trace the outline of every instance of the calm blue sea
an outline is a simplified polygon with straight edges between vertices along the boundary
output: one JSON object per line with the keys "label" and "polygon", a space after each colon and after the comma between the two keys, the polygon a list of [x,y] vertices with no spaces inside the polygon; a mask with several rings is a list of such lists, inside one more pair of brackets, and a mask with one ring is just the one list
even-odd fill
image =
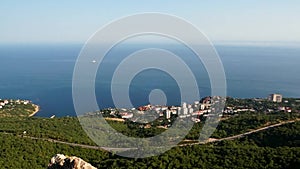
{"label": "calm blue sea", "polygon": [[[41,111],[36,115],[47,117],[52,115],[61,116],[72,116],[76,115],[73,107],[72,96],[72,75],[76,59],[82,47],[81,44],[66,45],[62,44],[51,45],[47,44],[33,45],[8,45],[2,44],[0,47],[0,98],[28,99],[41,106]],[[281,93],[286,97],[300,97],[300,48],[284,46],[258,46],[218,45],[216,48],[224,65],[227,81],[227,96],[243,98],[265,97],[271,93]],[[165,73],[158,70],[148,70],[140,73],[133,79],[130,88],[130,96],[131,100],[135,106],[143,105],[148,103],[148,95],[151,90],[158,88],[164,91],[168,99],[168,104],[178,104],[180,95],[177,84],[172,77]],[[100,108],[113,107],[113,104],[110,92],[110,83],[113,72],[123,58],[134,51],[149,47],[146,45],[119,45],[112,50],[103,61],[99,68],[96,80],[96,93]],[[192,52],[183,47],[174,45],[156,46],[157,47],[164,48],[180,55],[196,75],[201,97],[210,95],[210,85],[208,76],[202,64],[197,62]]]}

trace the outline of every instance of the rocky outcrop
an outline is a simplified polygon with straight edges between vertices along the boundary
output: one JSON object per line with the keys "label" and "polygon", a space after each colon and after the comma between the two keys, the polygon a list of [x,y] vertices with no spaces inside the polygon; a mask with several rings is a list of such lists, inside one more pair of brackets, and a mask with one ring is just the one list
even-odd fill
{"label": "rocky outcrop", "polygon": [[49,164],[48,165],[48,169],[97,169],[90,164],[86,162],[80,158],[73,156],[71,156],[69,157],[62,154],[56,154],[56,155],[52,157]]}

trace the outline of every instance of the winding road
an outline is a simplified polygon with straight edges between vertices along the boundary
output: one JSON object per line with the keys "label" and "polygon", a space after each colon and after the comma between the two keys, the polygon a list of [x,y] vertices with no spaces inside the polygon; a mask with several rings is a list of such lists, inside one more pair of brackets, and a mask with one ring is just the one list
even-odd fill
{"label": "winding road", "polygon": [[[208,141],[204,142],[189,143],[177,145],[177,146],[181,147],[186,146],[196,145],[201,144],[205,144],[214,142],[218,142],[226,140],[231,140],[247,136],[248,135],[259,132],[265,130],[283,125],[290,123],[294,123],[295,122],[300,121],[300,117],[296,119],[287,121],[285,121],[275,124],[255,129],[251,131],[236,135],[224,138],[218,139],[216,139],[210,138]],[[56,143],[63,144],[71,146],[84,148],[91,149],[101,150],[116,151],[124,151],[138,149],[136,148],[122,148],[104,147],[94,146],[82,144],[72,143],[64,141],[57,140],[55,139],[45,138],[41,138],[23,135],[18,135],[19,137],[28,138],[34,140],[41,140]],[[3,132],[6,134],[10,134],[11,133],[7,133]]]}
{"label": "winding road", "polygon": [[292,123],[299,121],[300,121],[300,120],[298,117],[297,119],[286,121],[285,121],[275,124],[267,126],[252,130],[251,131],[236,135],[228,137],[217,139],[211,138],[207,141],[205,142],[189,143],[180,145],[178,146],[186,146],[190,145],[205,144],[214,142],[218,142],[226,140],[231,140],[247,136],[248,135],[255,133],[272,128],[287,124]]}

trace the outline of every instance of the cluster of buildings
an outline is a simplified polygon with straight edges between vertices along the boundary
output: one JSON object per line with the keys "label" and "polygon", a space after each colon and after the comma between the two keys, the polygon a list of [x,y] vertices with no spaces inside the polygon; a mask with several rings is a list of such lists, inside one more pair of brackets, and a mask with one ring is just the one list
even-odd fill
{"label": "cluster of buildings", "polygon": [[[124,120],[129,119],[134,122],[141,122],[145,124],[150,122],[156,119],[161,119],[158,121],[162,121],[162,119],[167,119],[170,123],[173,117],[184,118],[190,117],[191,120],[197,123],[201,121],[203,117],[217,116],[221,117],[224,115],[236,115],[243,112],[257,112],[262,110],[255,109],[260,106],[266,99],[252,99],[257,103],[256,107],[251,106],[252,103],[248,105],[241,105],[237,102],[236,104],[230,106],[226,105],[221,111],[216,114],[210,112],[215,109],[212,105],[216,103],[220,100],[225,100],[217,96],[212,97],[206,97],[200,100],[201,101],[196,101],[192,104],[190,104],[183,102],[181,106],[173,106],[151,105],[147,105],[136,108],[128,109],[113,109],[115,108],[108,109],[110,114],[105,114],[112,119],[120,119]],[[271,94],[267,99],[271,101],[275,103],[279,103],[283,101],[281,94]],[[293,110],[289,107],[278,107],[271,111],[279,111],[290,112]]]}
{"label": "cluster of buildings", "polygon": [[[280,103],[283,102],[283,100],[283,96],[280,94],[270,94],[268,98],[268,100],[272,101],[276,103]],[[282,111],[284,112],[291,113],[292,111],[291,107],[283,106],[279,106],[277,110],[278,111]],[[271,112],[276,111],[271,109],[267,111]],[[287,103],[288,103],[288,102],[286,99],[284,102]]]}
{"label": "cluster of buildings", "polygon": [[289,107],[283,106],[281,106],[277,108],[279,109],[277,110],[289,113],[293,112],[291,111],[293,110]]}
{"label": "cluster of buildings", "polygon": [[16,100],[4,100],[0,99],[0,109],[1,109],[8,105],[13,105],[17,104],[18,105],[22,104],[26,105],[30,103],[30,101],[26,100],[18,100],[20,99]]}
{"label": "cluster of buildings", "polygon": [[237,107],[229,107],[229,106],[225,108],[223,112],[225,114],[235,114],[243,112],[256,112],[256,110],[252,108]]}
{"label": "cluster of buildings", "polygon": [[[288,106],[282,106],[287,104],[275,104],[271,106],[265,106],[264,104],[264,108],[262,105],[264,100],[265,102],[266,100],[267,99],[253,99],[256,103],[257,104],[256,107],[260,106],[262,108],[260,109],[255,109],[252,107],[248,105],[241,105],[229,107],[226,107],[224,110],[224,114],[236,114],[240,112],[259,112],[257,111],[270,113],[273,112],[285,112],[290,113],[292,112],[292,108]],[[283,100],[283,96],[280,94],[270,94],[267,98],[268,101],[270,101],[274,103],[280,103],[285,102],[283,103],[288,103],[288,100]]]}
{"label": "cluster of buildings", "polygon": [[[211,106],[214,99],[211,99],[214,97],[206,97],[199,101],[196,101],[192,104],[190,104],[183,102],[181,106],[172,106],[152,105],[148,105],[130,109],[109,109],[110,111],[110,116],[114,117],[118,117],[124,119],[130,119],[135,122],[137,121],[141,122],[146,123],[154,119],[161,117],[169,120],[173,117],[177,117],[182,118],[192,117],[191,119],[195,122],[200,122],[200,116],[208,116],[211,111]],[[144,121],[140,120],[143,119]]]}

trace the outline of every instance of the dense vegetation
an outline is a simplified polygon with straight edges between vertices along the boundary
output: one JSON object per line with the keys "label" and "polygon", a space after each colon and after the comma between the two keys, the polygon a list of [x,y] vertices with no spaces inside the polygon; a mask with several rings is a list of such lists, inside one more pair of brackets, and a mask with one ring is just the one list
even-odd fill
{"label": "dense vegetation", "polygon": [[[32,140],[27,138],[22,138],[8,134],[0,134],[0,149],[2,150],[0,156],[0,166],[3,168],[45,168],[49,160],[54,154],[59,153],[78,156],[84,159],[99,168],[196,168],[270,168],[297,168],[300,164],[300,147],[286,147],[285,142],[279,146],[266,147],[260,147],[256,145],[255,141],[250,138],[234,141],[225,141],[217,144],[203,145],[198,145],[183,147],[176,147],[159,156],[142,159],[129,159],[117,156],[103,151],[87,149],[75,147],[43,141]],[[277,130],[286,130],[298,135],[299,139],[299,130],[297,132],[293,129],[299,129],[300,124],[299,121],[298,123],[290,124],[274,129]],[[273,133],[270,129],[267,133],[261,132],[264,137],[275,134],[280,135],[277,133]],[[272,144],[272,140],[264,142],[265,145]],[[297,142],[297,140],[289,139],[292,141]]]}
{"label": "dense vegetation", "polygon": [[280,127],[270,128],[272,129],[267,130],[247,136],[246,138],[241,139],[241,141],[248,140],[252,140],[256,145],[264,147],[268,146],[269,147],[287,146],[290,147],[300,147],[300,123],[299,121],[293,124],[287,124]]}
{"label": "dense vegetation", "polygon": [[[91,145],[95,145],[85,133],[77,119],[78,118],[73,117],[53,118],[54,119],[33,117],[29,118],[23,117],[2,117],[0,120],[0,132],[12,133],[16,135],[21,135],[25,130],[27,135],[40,138],[50,138],[69,142],[86,144]],[[211,137],[218,138],[222,138],[238,134],[267,125],[294,118],[299,117],[299,113],[271,113],[267,114],[261,113],[256,114],[250,113],[241,113],[240,115],[229,118],[221,121],[217,129]],[[135,124],[131,122],[123,122],[107,121],[113,128],[126,135],[134,137],[150,137],[158,134],[164,131],[166,129],[158,128],[140,128],[139,125]],[[200,123],[196,123],[192,129],[186,137],[186,139],[193,140],[197,140],[199,137],[199,132],[204,124]]]}
{"label": "dense vegetation", "polygon": [[[20,117],[15,116],[13,117],[0,116],[0,168],[46,168],[50,158],[57,153],[75,156],[79,157],[99,168],[215,168],[297,168],[300,164],[300,122],[286,124],[281,126],[258,132],[236,140],[218,142],[209,144],[178,147],[173,148],[162,155],[143,159],[130,159],[121,157],[104,151],[77,147],[41,140],[35,140],[24,136],[30,136],[40,138],[48,138],[70,142],[91,145],[95,145],[86,134],[82,128],[77,118],[71,117],[56,118]],[[295,113],[278,112],[268,113],[260,113],[246,112],[223,119],[214,133],[211,137],[218,138],[222,138],[246,132],[254,129],[292,119],[299,118],[299,114],[296,110]],[[124,134],[134,137],[150,137],[158,134],[164,131],[165,129],[153,127],[149,128],[144,128],[137,124],[127,121],[123,122],[107,121],[113,128]],[[190,140],[197,140],[203,123],[196,123],[186,138]],[[229,105],[242,104],[249,105],[253,104],[251,100],[237,100],[233,99],[228,102]],[[263,109],[267,109],[271,106],[270,102],[260,102],[265,105]],[[295,100],[289,100],[289,104],[299,105]],[[262,106],[254,104],[258,108]]]}
{"label": "dense vegetation", "polygon": [[0,117],[17,117],[21,116],[26,117],[33,113],[35,111],[36,105],[29,103],[30,104],[16,103],[15,101],[11,101],[10,103],[4,106],[0,106],[2,107],[0,110]]}
{"label": "dense vegetation", "polygon": [[299,113],[267,113],[269,114],[261,113],[252,113],[247,112],[245,113],[241,113],[238,115],[227,119],[220,122],[215,132],[212,136],[212,137],[217,138],[222,138],[239,134],[244,133],[253,129],[255,129],[269,125],[274,124],[292,119],[299,118]]}
{"label": "dense vegetation", "polygon": [[233,107],[247,108],[251,108],[258,112],[262,112],[263,113],[268,112],[271,110],[275,110],[279,108],[277,107],[289,107],[291,108],[293,112],[299,112],[300,108],[300,99],[294,98],[284,98],[282,102],[277,103],[277,102],[270,101],[266,99],[242,99],[227,97],[226,100],[226,106]]}
{"label": "dense vegetation", "polygon": [[37,117],[28,118],[22,117],[10,118],[0,118],[0,131],[2,132],[11,133],[15,135],[22,135],[25,130],[27,135],[40,138],[49,138],[76,143],[80,143],[92,145],[95,145],[89,138],[86,134],[81,127],[79,122],[78,122],[77,118],[71,117],[55,118],[51,119],[47,118],[35,118]]}

